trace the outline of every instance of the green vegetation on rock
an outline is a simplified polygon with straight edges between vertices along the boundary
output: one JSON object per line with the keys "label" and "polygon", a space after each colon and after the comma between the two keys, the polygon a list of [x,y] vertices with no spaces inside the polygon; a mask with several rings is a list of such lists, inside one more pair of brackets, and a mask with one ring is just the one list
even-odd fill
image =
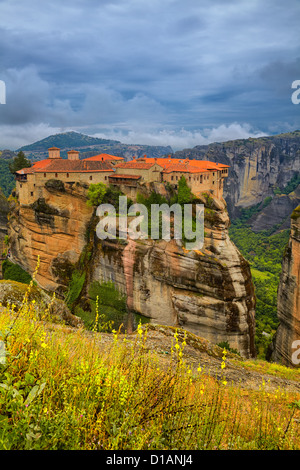
{"label": "green vegetation on rock", "polygon": [[16,281],[21,283],[28,284],[30,283],[32,279],[29,273],[28,273],[22,268],[18,265],[6,259],[2,263],[2,275],[4,280],[9,280]]}
{"label": "green vegetation on rock", "polygon": [[244,210],[240,219],[235,219],[232,224],[229,230],[230,237],[245,258],[250,264],[257,302],[256,307],[256,345],[259,357],[265,357],[269,345],[278,325],[277,310],[277,291],[282,265],[283,254],[289,238],[289,230],[283,230],[277,233],[271,233],[268,231],[264,231],[257,233],[253,232],[249,226],[247,226],[247,221],[258,207],[256,206],[252,208]]}

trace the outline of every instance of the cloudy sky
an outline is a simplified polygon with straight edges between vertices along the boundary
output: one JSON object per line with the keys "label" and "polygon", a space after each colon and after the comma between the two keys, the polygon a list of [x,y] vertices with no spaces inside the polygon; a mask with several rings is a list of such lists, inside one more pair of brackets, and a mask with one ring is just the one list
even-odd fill
{"label": "cloudy sky", "polygon": [[174,150],[210,142],[290,131],[300,128],[300,106],[292,103],[292,81],[300,79],[300,0],[136,0],[26,0],[0,0],[0,79],[6,83],[6,104],[0,104],[0,148],[14,149],[56,133],[72,130],[91,135],[116,139],[126,143],[161,145],[171,145]]}

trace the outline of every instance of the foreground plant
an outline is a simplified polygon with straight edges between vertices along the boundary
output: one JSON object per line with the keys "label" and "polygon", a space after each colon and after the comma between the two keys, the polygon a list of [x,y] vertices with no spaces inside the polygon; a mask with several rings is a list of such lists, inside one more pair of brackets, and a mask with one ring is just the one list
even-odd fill
{"label": "foreground plant", "polygon": [[139,325],[135,335],[123,335],[113,329],[111,345],[103,352],[101,333],[67,329],[63,326],[50,324],[46,307],[42,317],[39,305],[28,301],[28,294],[19,310],[10,305],[0,316],[1,339],[5,346],[5,356],[0,365],[0,449],[131,449],[191,449],[296,449],[300,448],[297,430],[298,396],[292,402],[288,395],[279,390],[275,397],[264,387],[258,392],[247,392],[230,386],[225,379],[226,363],[226,351],[224,348],[218,381],[208,376],[199,364],[192,368],[184,359],[186,336],[175,331],[169,365],[162,367],[158,355],[149,352],[147,348],[147,329]]}

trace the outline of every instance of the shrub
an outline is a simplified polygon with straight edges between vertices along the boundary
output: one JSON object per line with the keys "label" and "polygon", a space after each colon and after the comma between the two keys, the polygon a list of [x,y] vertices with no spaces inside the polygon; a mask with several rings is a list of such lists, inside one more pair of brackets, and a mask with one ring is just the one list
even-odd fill
{"label": "shrub", "polygon": [[2,275],[4,280],[10,280],[15,281],[26,284],[29,284],[32,279],[29,273],[28,273],[22,268],[19,265],[15,264],[8,260],[4,260],[2,263]]}
{"label": "shrub", "polygon": [[183,176],[182,175],[178,183],[178,203],[181,204],[181,205],[190,203],[192,198],[192,194],[190,189],[186,181],[186,178]]}
{"label": "shrub", "polygon": [[91,207],[96,206],[96,207],[100,205],[103,201],[105,195],[107,191],[107,186],[103,183],[99,182],[101,183],[94,184],[90,184],[89,187],[87,197],[88,198],[87,205]]}

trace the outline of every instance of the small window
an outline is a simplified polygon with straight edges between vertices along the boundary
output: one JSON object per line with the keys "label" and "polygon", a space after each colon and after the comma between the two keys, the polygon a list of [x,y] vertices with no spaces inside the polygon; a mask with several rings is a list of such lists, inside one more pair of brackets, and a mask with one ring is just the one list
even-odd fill
{"label": "small window", "polygon": [[57,178],[58,177],[58,173],[55,173],[55,177]]}
{"label": "small window", "polygon": [[200,183],[202,183],[202,174],[200,177]]}
{"label": "small window", "polygon": [[105,180],[107,180],[107,176],[105,176]]}
{"label": "small window", "polygon": [[66,177],[69,178],[69,173],[68,174],[67,172]]}
{"label": "small window", "polygon": [[92,180],[92,175],[88,178],[91,180]]}
{"label": "small window", "polygon": [[44,173],[44,177],[46,177],[46,173]]}
{"label": "small window", "polygon": [[31,194],[31,197],[33,197],[33,192],[29,193]]}

